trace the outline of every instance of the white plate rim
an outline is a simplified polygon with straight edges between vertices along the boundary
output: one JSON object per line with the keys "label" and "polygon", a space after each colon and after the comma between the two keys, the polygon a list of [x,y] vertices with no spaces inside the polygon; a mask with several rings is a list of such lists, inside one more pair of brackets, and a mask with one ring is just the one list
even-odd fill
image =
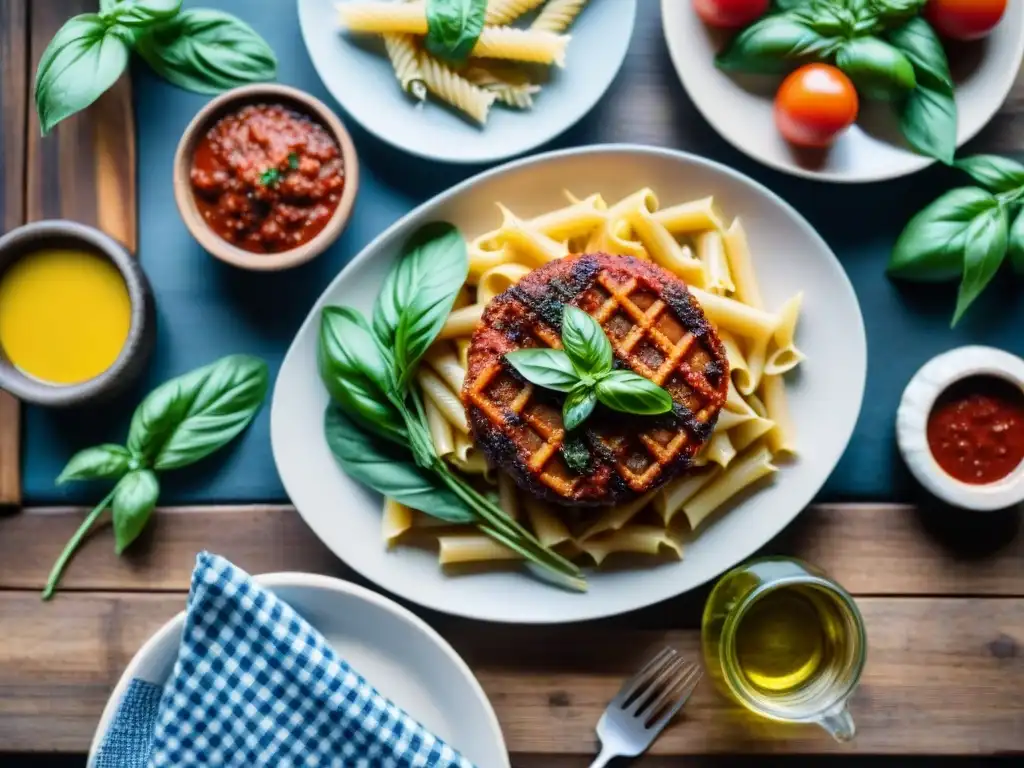
{"label": "white plate rim", "polygon": [[[415,614],[392,600],[372,590],[344,580],[324,575],[288,571],[256,575],[251,577],[257,584],[272,591],[276,587],[312,588],[341,593],[379,608],[406,623],[441,651],[472,690],[484,712],[489,724],[494,744],[506,757],[506,764],[496,768],[509,768],[508,751],[496,713],[478,680],[464,660],[436,630]],[[181,633],[187,613],[183,610],[170,619],[148,639],[132,657],[110,695],[102,713],[89,749],[87,766],[91,767],[123,696],[144,661],[171,636]]]}
{"label": "white plate rim", "polygon": [[[745,155],[766,166],[791,175],[816,181],[849,184],[872,183],[905,177],[919,172],[939,162],[937,159],[918,155],[907,149],[908,160],[905,165],[893,168],[889,171],[859,176],[830,171],[817,171],[792,163],[787,163],[752,151],[719,127],[718,120],[706,111],[701,99],[695,98],[689,82],[682,51],[675,36],[670,33],[668,20],[686,0],[661,0],[662,29],[673,67],[680,82],[692,103],[706,122],[715,130],[716,134]],[[958,135],[956,145],[958,149],[975,137],[989,124],[1005,103],[1014,87],[1024,58],[1024,25],[1022,25],[1015,42],[1014,57],[1015,66],[1005,68],[1008,74],[998,90],[999,98],[987,115],[974,126]],[[693,12],[691,8],[679,12]]]}
{"label": "white plate rim", "polygon": [[297,0],[297,4],[302,40],[308,56],[319,79],[332,98],[350,117],[369,133],[390,146],[419,158],[456,165],[484,165],[522,156],[539,146],[554,140],[565,133],[587,116],[606,93],[618,76],[627,55],[633,35],[639,0],[615,0],[622,8],[628,3],[628,28],[623,36],[625,41],[611,77],[602,89],[592,94],[590,98],[580,101],[571,119],[549,132],[542,138],[506,149],[470,157],[449,153],[444,154],[425,152],[405,144],[360,118],[346,103],[331,85],[332,78],[325,76],[324,66],[313,53],[308,39],[303,8],[310,0]]}
{"label": "white plate rim", "polygon": [[[371,259],[380,245],[388,240],[409,221],[419,217],[427,210],[440,207],[478,183],[509,172],[571,156],[609,153],[644,154],[700,164],[750,187],[780,207],[806,235],[828,254],[837,277],[837,285],[852,301],[858,320],[855,339],[858,353],[853,361],[861,373],[855,382],[857,398],[843,442],[844,449],[849,443],[863,404],[867,372],[867,337],[861,308],[849,277],[838,258],[818,232],[792,205],[758,181],[719,162],[681,150],[634,144],[598,144],[559,150],[518,159],[477,174],[429,199],[392,224],[359,252],[325,288],[313,304],[282,361],[281,371],[286,369],[308,327],[315,319],[315,310],[363,262]],[[313,532],[341,560],[379,587],[428,609],[475,620],[509,624],[548,625],[605,618],[638,610],[696,589],[726,571],[727,567],[685,588],[665,593],[646,593],[627,608],[604,608],[592,605],[567,617],[508,616],[497,612],[486,614],[459,604],[453,605],[426,599],[410,590],[401,591],[381,585],[373,574],[344,559],[320,532],[322,523],[315,522],[296,505],[297,511]],[[749,558],[795,520],[808,505],[835,468],[842,454],[841,450],[814,491],[794,505],[793,513],[778,526],[769,537],[731,559],[737,563]],[[278,375],[271,405],[271,443],[275,462],[287,493],[288,481],[281,471],[280,447],[275,427],[282,409],[278,395],[283,377]],[[373,545],[383,546],[378,539]]]}

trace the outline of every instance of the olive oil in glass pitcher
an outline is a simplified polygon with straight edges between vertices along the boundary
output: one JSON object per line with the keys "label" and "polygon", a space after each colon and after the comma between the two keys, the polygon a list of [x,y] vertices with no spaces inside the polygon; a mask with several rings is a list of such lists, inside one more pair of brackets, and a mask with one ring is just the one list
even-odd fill
{"label": "olive oil in glass pitcher", "polygon": [[817,723],[839,741],[852,739],[856,729],[846,705],[859,681],[866,656],[866,638],[862,618],[852,598],[844,589],[813,566],[789,558],[764,558],[746,563],[725,575],[714,588],[705,607],[702,625],[702,643],[709,674],[730,697],[758,715],[788,723]]}

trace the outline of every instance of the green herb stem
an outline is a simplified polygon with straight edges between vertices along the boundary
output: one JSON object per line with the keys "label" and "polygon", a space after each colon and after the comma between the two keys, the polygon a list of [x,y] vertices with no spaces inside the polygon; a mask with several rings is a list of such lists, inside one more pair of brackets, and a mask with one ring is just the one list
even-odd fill
{"label": "green herb stem", "polygon": [[47,583],[42,593],[42,600],[50,600],[59,582],[68,563],[82,541],[92,528],[102,513],[110,504],[114,498],[116,486],[88,515],[68,542],[50,572]]}

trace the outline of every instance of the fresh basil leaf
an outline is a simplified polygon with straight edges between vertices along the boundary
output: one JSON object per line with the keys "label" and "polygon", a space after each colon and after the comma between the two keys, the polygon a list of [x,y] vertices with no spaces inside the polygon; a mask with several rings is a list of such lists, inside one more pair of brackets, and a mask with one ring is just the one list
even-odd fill
{"label": "fresh basil leaf", "polygon": [[952,163],[955,155],[957,136],[957,107],[952,91],[947,92],[935,89],[919,82],[916,88],[908,92],[904,98],[897,103],[901,131],[908,143],[918,152],[948,164]]}
{"label": "fresh basil leaf", "polygon": [[586,312],[576,307],[566,304],[563,310],[561,340],[565,351],[576,370],[583,374],[597,376],[606,373],[612,369],[614,355],[612,345],[600,324]]}
{"label": "fresh basil leaf", "polygon": [[883,24],[888,25],[901,23],[920,14],[928,0],[866,0],[872,12]]}
{"label": "fresh basil leaf", "polygon": [[317,354],[318,368],[322,381],[334,401],[354,420],[365,428],[380,436],[401,444],[408,443],[408,435],[402,416],[390,402],[387,395],[390,385],[392,364],[374,337],[364,317],[354,310],[346,307],[327,307],[322,312]]}
{"label": "fresh basil leaf", "polygon": [[140,469],[129,473],[120,480],[115,489],[112,504],[112,516],[116,551],[119,555],[139,536],[149,519],[159,497],[159,483],[155,473],[147,469]]}
{"label": "fresh basil leaf", "polygon": [[129,58],[131,35],[124,27],[107,25],[98,14],[84,14],[72,18],[58,31],[43,53],[37,71],[35,86],[35,100],[42,134],[46,135],[62,120],[89,106],[116,82],[125,70]]}
{"label": "fresh basil leaf", "polygon": [[170,19],[148,28],[136,40],[136,51],[159,76],[182,88],[199,93],[214,94],[244,84],[272,80],[276,77],[277,61],[272,49],[250,26],[230,14],[210,9],[189,9],[180,12]]}
{"label": "fresh basil leaf", "polygon": [[918,17],[890,30],[886,34],[887,41],[902,52],[914,66],[918,83],[929,87],[942,93],[952,94],[954,86],[947,57],[941,40],[929,23],[922,18]]}
{"label": "fresh basil leaf", "polygon": [[612,372],[598,382],[595,391],[599,402],[615,411],[641,415],[652,415],[664,413],[672,409],[673,400],[667,391],[652,381],[631,371],[617,370]]}
{"label": "fresh basil leaf", "polygon": [[813,0],[773,0],[772,6],[774,10],[783,11],[787,11],[795,9],[802,5],[809,5]]}
{"label": "fresh basil leaf", "polygon": [[955,167],[971,176],[978,184],[993,193],[1002,193],[1014,191],[1024,187],[1024,165],[1011,159],[995,155],[976,155],[958,160],[954,163]]}
{"label": "fresh basil leaf", "polygon": [[333,404],[325,412],[324,430],[328,446],[343,471],[355,480],[386,496],[438,519],[457,524],[477,522],[477,516],[448,488],[444,486],[436,474],[404,459],[395,452],[386,451],[366,435]]}
{"label": "fresh basil leaf", "polygon": [[966,238],[971,224],[975,219],[998,207],[999,203],[993,195],[973,187],[964,187],[948,192],[921,211],[909,222],[896,243],[887,271],[891,276],[916,281],[940,281],[952,279],[962,274],[964,269],[964,252],[967,246]]}
{"label": "fresh basil leaf", "polygon": [[104,444],[81,450],[70,459],[55,482],[60,485],[69,481],[103,479],[120,478],[132,468],[132,456],[126,448],[112,444]]}
{"label": "fresh basil leaf", "polygon": [[716,65],[723,70],[759,73],[782,72],[807,61],[829,58],[842,42],[841,39],[823,36],[806,24],[793,18],[790,13],[764,17],[739,33],[716,58]]}
{"label": "fresh basil leaf", "polygon": [[524,378],[531,383],[544,388],[567,393],[580,383],[580,377],[566,353],[560,350],[546,349],[523,349],[510,352],[505,355],[506,361]]}
{"label": "fresh basil leaf", "polygon": [[130,452],[157,470],[169,470],[189,465],[209,455],[229,442],[248,426],[261,406],[267,391],[269,379],[267,365],[260,359],[246,355],[231,355],[165,383],[148,395],[136,410],[130,426],[127,446]]}
{"label": "fresh basil leaf", "polygon": [[1005,206],[999,205],[977,216],[971,223],[966,234],[966,247],[964,257],[964,271],[952,324],[956,325],[968,309],[992,280],[1005,258],[1007,250],[1008,232],[1008,220]]}
{"label": "fresh basil leaf", "polygon": [[577,433],[568,433],[565,438],[560,449],[564,460],[569,469],[578,474],[589,475],[593,470],[592,454],[585,438]]}
{"label": "fresh basil leaf", "polygon": [[576,429],[592,414],[597,402],[597,397],[594,387],[582,385],[570,391],[563,405],[563,427],[568,433]]}
{"label": "fresh basil leaf", "polygon": [[836,66],[851,78],[860,93],[871,98],[888,99],[903,95],[916,86],[914,68],[910,60],[897,49],[884,41],[873,37],[860,37],[849,41],[842,46],[836,55]]}
{"label": "fresh basil leaf", "polygon": [[409,240],[403,250],[403,254],[386,279],[374,311],[374,329],[383,344],[394,351],[395,365],[400,387],[404,388],[415,369],[416,364],[438,335],[468,274],[468,257],[466,243],[458,229],[446,222],[434,222],[421,227]]}
{"label": "fresh basil leaf", "polygon": [[428,30],[424,42],[426,49],[435,56],[449,61],[460,62],[465,61],[476,44],[483,29],[487,7],[487,0],[427,0],[425,6]]}
{"label": "fresh basil leaf", "polygon": [[181,7],[182,0],[120,0],[113,2],[101,2],[100,6],[101,14],[105,19],[132,27],[142,27],[150,25],[157,21],[168,19],[178,13]]}
{"label": "fresh basil leaf", "polygon": [[830,38],[849,38],[852,34],[857,21],[854,13],[842,3],[833,1],[823,2],[818,0],[793,10],[790,15],[793,19],[800,21],[820,35]]}
{"label": "fresh basil leaf", "polygon": [[1010,229],[1008,237],[1008,251],[1011,265],[1015,273],[1019,275],[1024,275],[1024,211],[1020,211],[1017,215]]}

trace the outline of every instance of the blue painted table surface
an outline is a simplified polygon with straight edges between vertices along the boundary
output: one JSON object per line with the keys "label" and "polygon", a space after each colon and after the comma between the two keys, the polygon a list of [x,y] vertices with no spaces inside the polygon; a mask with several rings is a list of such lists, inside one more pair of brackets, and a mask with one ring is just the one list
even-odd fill
{"label": "blue painted table surface", "polygon": [[[674,147],[722,161],[761,181],[799,209],[834,248],[854,284],[867,325],[869,352],[868,382],[861,417],[848,450],[820,494],[820,500],[904,500],[913,487],[895,449],[892,420],[902,389],[917,368],[933,355],[964,343],[985,343],[1024,355],[1024,301],[1019,281],[1003,274],[957,329],[947,327],[955,300],[955,286],[898,286],[885,278],[884,267],[897,234],[911,215],[943,189],[961,182],[949,170],[933,169],[902,180],[863,186],[829,185],[790,177],[762,167],[726,144],[701,118],[679,84],[666,51],[657,0],[642,0],[628,58],[617,80],[593,112],[566,134],[538,151],[604,142],[632,142]],[[77,484],[58,489],[52,481],[73,451],[97,442],[122,441],[137,398],[161,381],[228,353],[245,351],[264,357],[275,370],[312,302],[336,274],[372,238],[418,204],[482,168],[448,166],[412,158],[384,144],[347,119],[359,153],[361,182],[355,210],[347,231],[331,250],[310,264],[285,273],[257,274],[236,270],[212,259],[189,236],[174,205],[171,173],[173,152],[185,125],[207,99],[169,86],[140,65],[133,70],[138,131],[139,254],[156,292],[159,325],[157,349],[148,374],[133,393],[108,406],[73,413],[27,408],[23,479],[26,504],[87,503],[100,497],[99,489]],[[286,498],[272,459],[269,437],[269,409],[265,409],[239,443],[195,467],[165,477],[161,503],[276,502]],[[301,38],[295,3],[284,0],[202,0],[201,5],[223,8],[247,20],[270,42],[280,58],[280,80],[308,91],[335,106],[316,75]]]}

